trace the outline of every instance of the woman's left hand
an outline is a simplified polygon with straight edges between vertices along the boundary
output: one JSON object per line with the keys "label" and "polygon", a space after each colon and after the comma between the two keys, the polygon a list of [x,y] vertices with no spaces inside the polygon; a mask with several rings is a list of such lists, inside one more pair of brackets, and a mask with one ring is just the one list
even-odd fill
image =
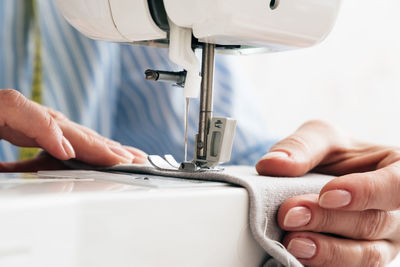
{"label": "woman's left hand", "polygon": [[17,146],[26,147],[34,147],[42,149],[49,153],[42,153],[37,157],[30,160],[11,162],[0,162],[0,172],[19,172],[34,171],[46,169],[58,169],[67,167],[60,161],[74,158],[89,164],[100,166],[110,166],[121,163],[144,163],[147,159],[147,155],[139,149],[132,147],[124,146],[119,143],[104,137],[92,130],[71,121],[62,114],[58,112],[36,103],[26,98],[16,90],[10,89],[0,89],[0,140],[3,139]]}
{"label": "woman's left hand", "polygon": [[292,197],[282,204],[278,213],[278,220],[280,227],[288,232],[283,241],[288,250],[304,264],[311,267],[324,266],[383,266],[389,263],[400,251],[400,148],[380,146],[358,142],[348,137],[328,124],[318,121],[312,121],[303,125],[292,135],[273,146],[269,153],[258,162],[256,168],[261,175],[286,176],[300,176],[310,171],[314,171],[338,176],[323,187],[320,193]]}

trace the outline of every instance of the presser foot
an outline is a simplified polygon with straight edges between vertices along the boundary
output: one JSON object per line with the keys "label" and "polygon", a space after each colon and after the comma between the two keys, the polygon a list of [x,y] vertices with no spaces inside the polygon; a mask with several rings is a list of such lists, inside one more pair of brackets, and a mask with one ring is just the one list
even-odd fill
{"label": "presser foot", "polygon": [[193,172],[210,172],[208,171],[216,172],[224,170],[222,169],[224,168],[218,166],[210,168],[206,167],[202,167],[198,166],[195,162],[186,162],[178,163],[172,155],[167,154],[166,156],[165,154],[163,159],[161,156],[155,155],[150,155],[148,156],[148,160],[152,166],[159,170],[166,171],[170,171]]}

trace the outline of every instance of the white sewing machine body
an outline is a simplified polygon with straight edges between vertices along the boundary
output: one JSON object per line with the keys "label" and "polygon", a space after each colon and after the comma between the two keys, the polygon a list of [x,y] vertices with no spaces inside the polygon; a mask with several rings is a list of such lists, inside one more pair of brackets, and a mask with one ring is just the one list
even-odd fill
{"label": "white sewing machine body", "polygon": [[168,17],[171,21],[180,27],[192,29],[194,37],[203,42],[221,45],[235,45],[257,47],[267,47],[274,51],[292,49],[311,46],[323,40],[333,27],[340,7],[341,0],[246,0],[166,0],[158,1],[136,0],[72,0],[68,1],[56,0],[67,20],[75,27],[90,38],[114,42],[137,42],[158,40],[167,38],[167,33],[165,29],[161,29],[155,22],[149,6],[153,2],[163,3]]}
{"label": "white sewing machine body", "polygon": [[245,189],[218,183],[189,181],[141,175],[125,176],[116,179],[114,175],[106,173],[89,177],[85,174],[77,174],[81,179],[37,179],[36,174],[0,174],[0,266],[17,267],[65,267],[86,267],[90,266],[103,267],[116,266],[120,267],[145,266],[172,266],[176,267],[197,266],[239,267],[258,266],[262,263],[265,256],[264,252],[253,239],[248,226],[248,197]]}

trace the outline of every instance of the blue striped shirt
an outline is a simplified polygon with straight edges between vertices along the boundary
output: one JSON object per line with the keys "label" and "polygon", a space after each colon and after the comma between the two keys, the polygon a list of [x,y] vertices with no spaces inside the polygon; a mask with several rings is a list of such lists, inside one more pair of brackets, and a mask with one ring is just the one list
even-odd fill
{"label": "blue striped shirt", "polygon": [[[103,135],[114,139],[124,144],[139,148],[150,154],[173,154],[179,162],[183,160],[184,120],[184,99],[182,89],[166,84],[146,81],[143,73],[145,69],[151,68],[165,70],[181,70],[169,61],[167,49],[107,43],[88,39],[69,25],[51,0],[38,0],[39,20],[42,42],[43,80],[43,99],[45,105],[61,111],[71,119],[95,130]],[[251,88],[244,87],[239,75],[234,75],[231,69],[226,66],[234,60],[218,54],[216,61],[214,100],[214,115],[237,118],[238,123],[233,150],[231,164],[252,164],[267,151],[271,144],[266,128],[260,118],[260,113]],[[26,96],[30,96],[32,72],[32,33],[24,16],[24,0],[0,0],[0,88],[12,88],[20,91]],[[197,130],[199,100],[191,100],[189,117],[189,156],[194,154],[194,136]],[[16,161],[17,149],[5,141],[0,141],[0,161]]]}

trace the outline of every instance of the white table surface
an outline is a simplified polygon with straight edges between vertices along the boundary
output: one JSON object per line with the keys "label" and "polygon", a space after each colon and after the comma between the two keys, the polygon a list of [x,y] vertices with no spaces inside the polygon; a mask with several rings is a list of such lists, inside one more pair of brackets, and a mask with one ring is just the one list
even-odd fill
{"label": "white table surface", "polygon": [[[136,266],[259,266],[264,256],[264,252],[253,239],[248,228],[248,197],[245,189],[231,186],[222,183],[196,182],[141,175],[131,176],[109,175],[87,172],[64,173],[60,172],[57,179],[38,178],[36,174],[0,174],[0,262],[0,266],[17,267],[23,266],[40,267],[54,266],[67,267],[113,266],[117,267]],[[400,267],[400,255],[389,266]],[[42,173],[43,177],[52,175],[52,173]]]}
{"label": "white table surface", "polygon": [[[104,177],[96,173],[76,173],[82,178],[76,179],[61,174],[61,179],[35,179],[35,175],[0,174],[0,266],[82,267],[169,266],[259,266],[265,256],[264,252],[253,239],[248,227],[248,197],[245,189],[221,183],[201,182],[161,178],[149,176],[115,176],[108,174]],[[109,180],[118,180],[118,183]]]}

